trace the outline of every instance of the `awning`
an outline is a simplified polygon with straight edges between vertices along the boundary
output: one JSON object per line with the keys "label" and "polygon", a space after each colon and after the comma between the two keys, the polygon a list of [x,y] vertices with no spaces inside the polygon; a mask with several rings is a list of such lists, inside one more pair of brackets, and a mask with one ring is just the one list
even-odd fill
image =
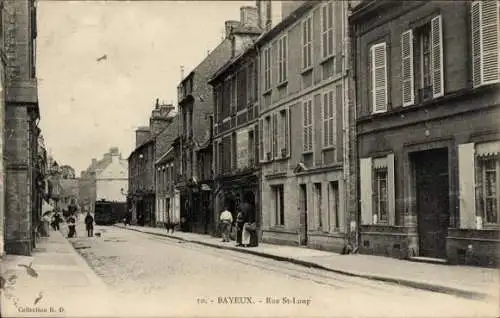
{"label": "awning", "polygon": [[376,169],[380,169],[387,168],[387,158],[385,157],[381,158],[374,158],[373,161],[373,168]]}
{"label": "awning", "polygon": [[480,143],[476,144],[476,155],[480,157],[491,156],[498,155],[500,152],[500,142],[496,141],[494,142]]}

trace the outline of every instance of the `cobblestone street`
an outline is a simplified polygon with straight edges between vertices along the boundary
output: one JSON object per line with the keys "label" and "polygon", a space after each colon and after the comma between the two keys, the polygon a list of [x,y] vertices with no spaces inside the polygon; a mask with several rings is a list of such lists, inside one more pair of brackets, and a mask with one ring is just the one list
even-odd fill
{"label": "cobblestone street", "polygon": [[496,304],[466,299],[346,276],[231,251],[205,247],[168,238],[134,232],[112,227],[97,227],[95,231],[101,233],[100,237],[87,238],[80,224],[78,239],[71,239],[74,246],[116,294],[116,311],[123,315],[191,316],[195,315],[226,316],[242,315],[249,316],[267,316],[286,315],[307,316],[351,316],[355,315],[372,316],[452,316],[456,317],[495,316]]}

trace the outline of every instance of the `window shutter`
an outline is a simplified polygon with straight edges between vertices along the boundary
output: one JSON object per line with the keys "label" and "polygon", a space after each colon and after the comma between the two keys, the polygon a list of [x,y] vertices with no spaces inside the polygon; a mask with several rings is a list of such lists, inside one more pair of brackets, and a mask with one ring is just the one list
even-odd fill
{"label": "window shutter", "polygon": [[259,142],[259,162],[263,162],[265,157],[264,146],[264,121],[263,119],[259,119],[259,125],[258,130],[259,134],[258,138]]}
{"label": "window shutter", "polygon": [[283,40],[283,52],[282,50],[283,56],[283,80],[287,80],[288,66],[287,60],[288,58],[288,38],[286,35]]}
{"label": "window shutter", "polygon": [[322,134],[323,132],[323,146],[329,146],[328,142],[329,138],[328,139],[329,125],[329,111],[328,113],[329,107],[329,102],[328,97],[329,97],[328,93],[324,93],[323,98],[323,125]]}
{"label": "window shutter", "polygon": [[414,84],[413,61],[413,34],[411,29],[401,34],[401,54],[402,62],[401,73],[402,89],[401,87],[402,95],[402,100],[403,106],[408,106],[414,104]]}
{"label": "window shutter", "polygon": [[309,124],[308,128],[309,132],[308,134],[309,138],[308,143],[308,150],[311,151],[312,151],[313,147],[313,118],[312,105],[312,101],[311,99],[308,103],[308,120],[309,120],[308,124]]}
{"label": "window shutter", "polygon": [[334,146],[335,145],[334,141],[335,131],[336,124],[335,126],[335,111],[336,107],[335,106],[336,96],[336,92],[337,91],[333,90],[329,93],[329,106],[328,104],[329,120],[328,141],[330,146]]}
{"label": "window shutter", "polygon": [[303,109],[303,150],[304,152],[308,151],[309,132],[308,125],[308,103],[307,101],[303,103],[302,111]]}
{"label": "window shutter", "polygon": [[472,70],[473,72],[472,77],[474,87],[481,85],[481,30],[481,19],[480,12],[481,2],[477,1],[472,3],[471,10],[471,17],[472,39]]}
{"label": "window shutter", "polygon": [[307,20],[306,20],[302,22],[302,68],[305,68],[307,65],[307,45],[306,47],[307,41]]}
{"label": "window shutter", "polygon": [[499,22],[499,5],[498,1],[483,1],[481,4],[481,33],[482,41],[481,45],[482,53],[482,80],[483,84],[498,82],[499,78],[499,28],[500,30]]}
{"label": "window shutter", "polygon": [[373,111],[376,113],[383,112],[387,111],[387,79],[386,42],[378,44],[371,47],[372,67],[372,77],[373,107]]}
{"label": "window shutter", "polygon": [[286,155],[288,158],[291,154],[291,122],[290,109],[286,109],[285,127],[285,140],[286,144],[285,145],[287,150]]}
{"label": "window shutter", "polygon": [[281,150],[281,148],[280,150],[282,134],[281,136],[281,128],[278,119],[279,113],[277,112],[273,114],[273,158],[275,159],[279,159]]}
{"label": "window shutter", "polygon": [[360,160],[360,177],[361,205],[361,224],[372,224],[372,158],[364,158]]}
{"label": "window shutter", "polygon": [[460,219],[460,228],[475,228],[476,203],[475,200],[475,183],[474,148],[474,143],[468,143],[458,145],[459,185],[459,189],[460,213],[459,211]]}
{"label": "window shutter", "polygon": [[443,96],[444,92],[443,73],[443,56],[442,33],[442,20],[441,16],[437,16],[431,20],[431,56],[433,92],[433,98]]}
{"label": "window shutter", "polygon": [[321,15],[321,29],[322,37],[321,44],[322,52],[322,56],[324,59],[327,55],[327,43],[328,39],[326,29],[327,31],[327,25],[326,21],[327,17],[327,7],[328,6],[324,5],[321,10],[322,14]]}
{"label": "window shutter", "polygon": [[388,203],[389,225],[395,225],[395,203],[396,199],[395,192],[396,185],[395,172],[395,165],[394,154],[389,154],[386,159],[387,161],[387,169],[388,187],[387,192],[388,190]]}

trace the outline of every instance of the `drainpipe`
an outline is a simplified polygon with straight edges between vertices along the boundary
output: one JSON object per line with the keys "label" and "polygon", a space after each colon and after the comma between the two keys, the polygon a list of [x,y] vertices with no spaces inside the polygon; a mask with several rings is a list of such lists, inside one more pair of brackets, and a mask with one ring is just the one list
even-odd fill
{"label": "drainpipe", "polygon": [[[346,80],[347,102],[347,122],[348,150],[347,155],[348,181],[350,194],[349,203],[348,229],[349,237],[349,244],[353,253],[357,252],[359,247],[359,223],[358,176],[357,141],[356,130],[356,54],[356,45],[355,32],[354,28],[347,23],[343,23],[343,27],[347,26],[345,43],[346,43],[345,53],[347,58]],[[344,12],[345,22],[347,22],[351,13],[350,5]],[[351,155],[349,159],[349,154]]]}

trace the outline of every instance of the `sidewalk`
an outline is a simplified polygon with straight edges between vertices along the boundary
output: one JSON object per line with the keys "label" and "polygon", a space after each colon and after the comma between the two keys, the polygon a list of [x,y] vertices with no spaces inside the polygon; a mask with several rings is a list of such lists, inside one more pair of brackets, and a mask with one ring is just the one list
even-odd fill
{"label": "sidewalk", "polygon": [[159,235],[217,248],[221,248],[289,262],[305,266],[318,268],[346,275],[399,284],[410,287],[444,293],[469,298],[487,299],[497,301],[499,296],[499,270],[495,269],[466,266],[457,266],[422,263],[377,256],[356,254],[346,255],[300,247],[285,246],[262,243],[257,247],[251,248],[236,247],[233,242],[224,244],[221,239],[206,235],[181,232],[176,232],[172,234],[167,234],[165,229],[134,226],[124,226],[117,223],[117,227],[155,235]]}
{"label": "sidewalk", "polygon": [[[65,231],[51,231],[49,238],[41,238],[31,257],[12,255],[5,255],[1,261],[0,270],[2,278],[6,279],[0,298],[1,316],[8,317],[77,317],[86,316],[103,317],[113,312],[111,307],[113,303],[111,294],[103,282],[91,269],[85,261],[74,249],[69,242],[63,235]],[[18,264],[30,265],[37,272],[29,274],[26,268]],[[35,299],[42,297],[35,305]]]}

